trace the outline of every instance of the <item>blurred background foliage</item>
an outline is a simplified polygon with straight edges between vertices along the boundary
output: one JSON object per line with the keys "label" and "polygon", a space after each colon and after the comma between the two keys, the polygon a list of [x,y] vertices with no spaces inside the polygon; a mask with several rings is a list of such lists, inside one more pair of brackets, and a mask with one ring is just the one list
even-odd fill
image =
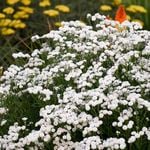
{"label": "blurred background foliage", "polygon": [[126,11],[128,20],[140,22],[144,29],[150,30],[150,4],[149,0],[1,0],[0,3],[0,66],[6,67],[13,62],[13,58],[11,56],[13,52],[23,51],[24,52],[28,52],[32,51],[33,46],[30,40],[31,36],[37,34],[41,35],[53,29],[57,29],[60,25],[60,21],[76,20],[80,20],[85,22],[85,20],[87,13],[93,14],[98,12],[107,16],[114,20],[116,11],[119,5],[124,4]]}

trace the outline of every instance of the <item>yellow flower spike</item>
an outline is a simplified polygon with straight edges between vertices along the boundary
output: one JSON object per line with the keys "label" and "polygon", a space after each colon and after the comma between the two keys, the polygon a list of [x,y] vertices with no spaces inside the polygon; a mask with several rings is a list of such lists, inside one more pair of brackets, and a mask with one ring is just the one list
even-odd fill
{"label": "yellow flower spike", "polygon": [[144,26],[144,22],[138,19],[133,19],[132,22],[137,22],[143,27]]}
{"label": "yellow flower spike", "polygon": [[50,17],[55,17],[59,15],[59,11],[52,9],[47,10],[43,11],[43,14],[48,15]]}
{"label": "yellow flower spike", "polygon": [[1,19],[0,22],[0,27],[4,27],[8,26],[11,22],[11,20],[6,18],[7,19]]}
{"label": "yellow flower spike", "polygon": [[25,19],[29,18],[29,14],[25,13],[27,12],[21,11],[16,12],[13,16],[15,19],[22,19],[20,18]]}
{"label": "yellow flower spike", "polygon": [[46,7],[51,5],[51,4],[49,0],[43,0],[39,2],[39,6],[42,7]]}
{"label": "yellow flower spike", "polygon": [[11,35],[15,33],[15,30],[14,30],[10,28],[2,28],[1,30],[1,34],[4,35]]}
{"label": "yellow flower spike", "polygon": [[127,7],[126,10],[133,13],[138,13],[136,12],[143,13],[147,13],[147,11],[143,6],[139,5],[131,5]]}
{"label": "yellow flower spike", "polygon": [[119,5],[122,3],[122,0],[114,0],[113,4],[118,6]]}
{"label": "yellow flower spike", "polygon": [[6,3],[10,5],[13,5],[19,2],[21,0],[6,0]]}
{"label": "yellow flower spike", "polygon": [[20,0],[20,1],[22,4],[27,6],[31,4],[31,0]]}
{"label": "yellow flower spike", "polygon": [[109,5],[101,5],[100,8],[101,11],[111,11],[112,9],[113,8]]}
{"label": "yellow flower spike", "polygon": [[65,13],[69,13],[70,12],[70,8],[68,6],[64,5],[56,5],[55,8],[56,9],[60,11],[61,12]]}
{"label": "yellow flower spike", "polygon": [[3,11],[4,13],[9,14],[13,14],[14,13],[14,9],[11,7],[6,7],[8,8],[4,8]]}
{"label": "yellow flower spike", "polygon": [[25,12],[31,14],[34,12],[33,8],[21,6],[17,8],[21,9],[20,10]]}
{"label": "yellow flower spike", "polygon": [[0,13],[0,14],[0,19],[7,17],[4,15],[6,14]]}

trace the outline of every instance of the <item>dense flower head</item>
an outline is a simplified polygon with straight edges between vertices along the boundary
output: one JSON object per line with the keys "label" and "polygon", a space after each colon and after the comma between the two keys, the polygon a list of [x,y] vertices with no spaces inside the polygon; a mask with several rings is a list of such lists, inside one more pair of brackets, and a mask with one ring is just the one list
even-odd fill
{"label": "dense flower head", "polygon": [[42,0],[39,2],[39,6],[42,7],[46,7],[51,5],[51,2],[48,0]]}
{"label": "dense flower head", "polygon": [[48,15],[50,17],[55,17],[59,15],[59,11],[52,9],[48,9],[50,10],[44,10],[43,14]]}
{"label": "dense flower head", "polygon": [[19,9],[27,13],[32,14],[34,12],[33,8],[21,6],[17,8],[19,8]]}
{"label": "dense flower head", "polygon": [[55,8],[61,12],[65,13],[69,13],[70,12],[70,8],[68,6],[64,5],[56,5]]}
{"label": "dense flower head", "polygon": [[10,28],[3,28],[1,31],[2,34],[5,35],[10,35],[15,33],[15,30],[14,30]]}
{"label": "dense flower head", "polygon": [[31,0],[20,0],[21,3],[27,6],[31,4]]}
{"label": "dense flower head", "polygon": [[147,13],[147,11],[143,6],[137,5],[131,5],[127,7],[126,10],[133,13],[139,13],[137,12],[142,13]]}
{"label": "dense flower head", "polygon": [[[150,135],[150,122],[149,118],[150,114],[150,73],[150,32],[142,30],[140,24],[136,23],[132,23],[125,21],[121,23],[109,19],[96,13],[93,17],[89,14],[87,17],[90,24],[86,26],[83,22],[77,21],[63,22],[59,30],[52,31],[42,36],[34,35],[31,41],[40,43],[39,47],[30,54],[26,54],[21,52],[12,54],[15,60],[24,60],[21,65],[13,64],[5,71],[0,79],[0,113],[3,117],[1,121],[2,127],[6,125],[9,129],[5,133],[0,135],[0,145],[2,149],[15,150],[24,149],[28,147],[30,149],[46,149],[47,146],[55,150],[69,150],[73,149],[77,150],[104,149],[126,149],[131,148],[138,144],[139,138],[142,144],[143,140],[146,146],[141,148],[147,150],[149,145]],[[25,113],[23,114],[20,122],[13,121],[10,125],[7,115],[13,109],[5,106],[9,100],[14,102],[17,101],[24,104],[28,103],[32,104],[35,109],[31,109],[29,104]],[[34,113],[35,119],[31,120],[29,112]],[[39,111],[35,111],[40,104]],[[16,108],[21,111],[21,108]]]}
{"label": "dense flower head", "polygon": [[109,5],[101,5],[100,8],[101,11],[111,11],[112,9],[113,8]]}
{"label": "dense flower head", "polygon": [[13,14],[14,10],[12,7],[6,7],[8,8],[4,8],[3,11],[4,13],[9,14]]}
{"label": "dense flower head", "polygon": [[115,0],[113,1],[114,5],[120,5],[122,2],[122,0]]}
{"label": "dense flower head", "polygon": [[1,13],[0,14],[0,19],[3,18],[5,18],[5,14]]}
{"label": "dense flower head", "polygon": [[13,5],[19,2],[21,0],[6,0],[7,4],[12,5]]}

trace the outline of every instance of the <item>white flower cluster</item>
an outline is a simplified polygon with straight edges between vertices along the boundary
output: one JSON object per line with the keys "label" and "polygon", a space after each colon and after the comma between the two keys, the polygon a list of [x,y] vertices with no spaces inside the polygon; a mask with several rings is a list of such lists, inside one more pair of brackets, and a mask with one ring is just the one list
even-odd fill
{"label": "white flower cluster", "polygon": [[0,107],[0,115],[5,114],[6,114],[7,110],[6,108],[2,107]]}
{"label": "white flower cluster", "polygon": [[126,149],[138,144],[139,137],[142,143],[146,143],[145,150],[150,146],[150,93],[150,31],[136,30],[141,28],[138,24],[127,22],[120,24],[114,21],[106,19],[107,18],[96,13],[94,16],[88,15],[88,19],[91,25],[86,25],[78,21],[64,22],[62,27],[45,35],[32,37],[33,42],[42,41],[41,48],[34,50],[31,55],[22,53],[14,54],[14,58],[23,58],[27,59],[27,63],[20,65],[11,65],[4,73],[0,80],[0,116],[9,113],[9,107],[7,112],[4,111],[4,103],[11,94],[17,98],[27,97],[31,96],[35,102],[39,101],[39,106],[41,102],[40,110],[36,116],[37,120],[33,122],[32,128],[25,124],[20,125],[16,123],[10,126],[7,133],[0,135],[0,148],[8,150],[22,150],[27,148],[31,149],[46,149],[45,146],[51,146],[55,150],[69,150],[73,149],[77,150],[104,149]]}
{"label": "white flower cluster", "polygon": [[15,53],[12,55],[15,59],[18,58],[29,58],[31,56],[28,54],[24,54],[21,52],[17,53]]}

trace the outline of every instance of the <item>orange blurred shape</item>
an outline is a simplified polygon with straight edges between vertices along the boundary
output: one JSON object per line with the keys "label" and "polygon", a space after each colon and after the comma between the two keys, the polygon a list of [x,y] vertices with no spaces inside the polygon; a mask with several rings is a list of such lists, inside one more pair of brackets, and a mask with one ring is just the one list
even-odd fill
{"label": "orange blurred shape", "polygon": [[123,5],[120,5],[118,9],[117,10],[115,18],[115,20],[120,22],[121,23],[125,21],[126,19],[127,21],[127,17],[125,9]]}

